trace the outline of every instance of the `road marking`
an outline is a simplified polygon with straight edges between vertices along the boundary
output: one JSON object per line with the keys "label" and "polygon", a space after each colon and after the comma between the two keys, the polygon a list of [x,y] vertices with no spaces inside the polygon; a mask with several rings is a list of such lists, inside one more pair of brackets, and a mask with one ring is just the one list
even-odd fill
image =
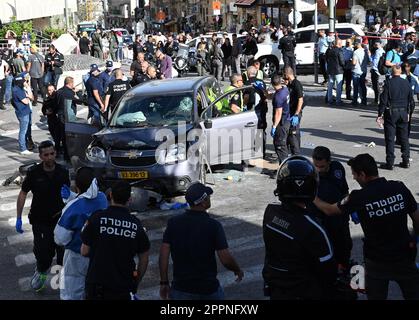
{"label": "road marking", "polygon": [[[263,217],[258,212],[250,214],[245,215],[241,215],[237,217],[225,216],[219,217],[219,215],[216,219],[224,226],[222,227],[230,227],[238,224],[245,223],[256,223],[261,221]],[[165,225],[164,227],[157,229],[153,229],[148,231],[147,234],[150,241],[162,240],[164,231],[165,231],[166,227]]]}
{"label": "road marking", "polygon": [[14,245],[33,241],[33,234],[31,231],[25,230],[26,231],[22,234],[15,234],[17,235],[8,236],[7,238],[9,245]]}
{"label": "road marking", "polygon": [[21,190],[20,188],[18,189],[11,190],[5,191],[1,191],[0,194],[0,199],[10,198],[13,197],[17,197]]}
{"label": "road marking", "polygon": [[34,264],[37,262],[33,253],[27,253],[29,254],[25,254],[17,255],[15,258],[15,262],[17,267],[21,267],[21,266]]}
{"label": "road marking", "polygon": [[[232,253],[237,253],[248,250],[264,247],[264,244],[262,235],[257,235],[253,236],[248,236],[235,239],[231,240],[228,241],[229,249]],[[159,254],[154,254],[149,257],[149,266],[151,267],[155,265],[157,266],[159,258]],[[172,260],[170,258],[170,264],[172,264]]]}
{"label": "road marking", "polygon": [[[17,205],[16,202],[11,202],[9,203],[5,203],[1,205],[0,206],[0,211],[9,211],[16,210]],[[31,205],[31,201],[26,201],[24,207],[25,208],[29,208]]]}
{"label": "road marking", "polygon": [[[12,226],[10,227],[15,227],[17,218],[10,218],[8,221],[8,225]],[[29,223],[29,221],[28,216],[23,216],[22,219],[22,225],[30,224]]]}
{"label": "road marking", "polygon": [[[263,281],[262,274],[263,264],[259,264],[254,266],[242,268],[244,275],[242,282],[235,282],[236,277],[234,276],[233,272],[229,271],[225,271],[217,275],[217,279],[219,280],[221,286],[224,288],[233,287],[231,286],[250,283],[258,280]],[[141,300],[160,300],[159,294],[160,286],[155,286],[153,287],[149,287],[143,290],[140,289],[138,294]]]}

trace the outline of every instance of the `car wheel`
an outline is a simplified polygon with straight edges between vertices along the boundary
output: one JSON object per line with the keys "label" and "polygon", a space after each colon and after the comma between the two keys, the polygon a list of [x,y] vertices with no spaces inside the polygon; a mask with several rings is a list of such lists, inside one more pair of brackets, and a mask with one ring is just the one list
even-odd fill
{"label": "car wheel", "polygon": [[268,57],[260,60],[261,63],[263,67],[262,66],[262,70],[266,76],[270,78],[279,71],[277,70],[279,69],[277,64],[273,58]]}

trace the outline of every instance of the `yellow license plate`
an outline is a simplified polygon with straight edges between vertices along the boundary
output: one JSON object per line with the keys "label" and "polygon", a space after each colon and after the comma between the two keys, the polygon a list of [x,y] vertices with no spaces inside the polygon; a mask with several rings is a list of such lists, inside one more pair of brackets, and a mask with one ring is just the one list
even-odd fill
{"label": "yellow license plate", "polygon": [[149,175],[147,171],[136,171],[132,172],[119,172],[119,177],[123,179],[146,179],[150,176]]}

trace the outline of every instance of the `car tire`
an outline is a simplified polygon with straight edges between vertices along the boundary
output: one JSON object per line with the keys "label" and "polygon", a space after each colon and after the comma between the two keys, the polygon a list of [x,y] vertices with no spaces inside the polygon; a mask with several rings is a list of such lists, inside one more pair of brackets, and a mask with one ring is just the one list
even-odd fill
{"label": "car tire", "polygon": [[279,67],[274,58],[268,57],[260,59],[260,63],[262,64],[262,68],[261,68],[264,73],[265,76],[269,78],[278,73],[279,69]]}

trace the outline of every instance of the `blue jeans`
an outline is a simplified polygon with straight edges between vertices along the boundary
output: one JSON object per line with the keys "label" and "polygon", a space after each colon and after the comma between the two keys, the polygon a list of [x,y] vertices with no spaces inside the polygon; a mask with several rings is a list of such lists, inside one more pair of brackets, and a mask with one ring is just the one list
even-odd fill
{"label": "blue jeans", "polygon": [[360,94],[361,98],[361,102],[366,105],[367,99],[367,89],[365,83],[366,73],[361,74],[361,75],[353,73],[352,72],[353,84],[354,91],[353,96],[353,104],[357,104],[358,102],[358,97]]}
{"label": "blue jeans", "polygon": [[49,71],[45,74],[44,81],[45,87],[49,86],[48,85],[48,84],[52,84],[57,88],[58,83],[60,76],[59,74],[55,74],[54,72]]}
{"label": "blue jeans", "polygon": [[225,300],[225,297],[223,289],[220,285],[217,290],[214,293],[210,294],[195,294],[179,291],[172,288],[170,291],[169,298],[172,300]]}
{"label": "blue jeans", "polygon": [[27,150],[26,142],[31,136],[31,118],[32,114],[31,113],[23,116],[17,116],[19,115],[15,112],[19,122],[19,134],[18,136],[19,148],[21,152]]}
{"label": "blue jeans", "polygon": [[99,105],[95,103],[96,104],[90,105],[89,103],[88,109],[89,107],[88,119],[91,118],[92,118],[92,124],[100,124],[101,122],[100,107]]}
{"label": "blue jeans", "polygon": [[336,83],[336,103],[341,103],[342,88],[343,82],[343,74],[339,74],[337,75],[329,75],[328,82],[328,92],[327,90],[328,103],[332,103],[333,101],[333,88]]}
{"label": "blue jeans", "polygon": [[12,88],[13,76],[10,75],[6,77],[6,82],[5,95],[4,97],[6,104],[11,102],[12,94]]}

